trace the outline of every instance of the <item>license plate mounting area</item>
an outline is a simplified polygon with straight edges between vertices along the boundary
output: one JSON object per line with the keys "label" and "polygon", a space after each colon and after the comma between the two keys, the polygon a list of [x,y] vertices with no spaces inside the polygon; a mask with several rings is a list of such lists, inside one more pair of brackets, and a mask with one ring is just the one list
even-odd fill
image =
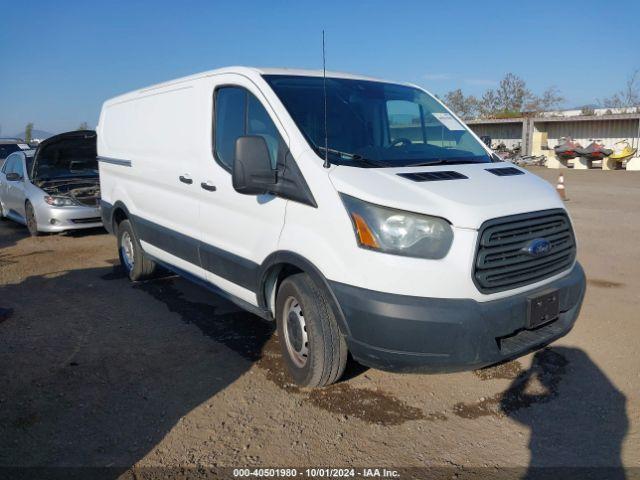
{"label": "license plate mounting area", "polygon": [[555,320],[559,317],[559,295],[557,290],[551,290],[535,296],[527,298],[528,304],[527,328],[532,329]]}

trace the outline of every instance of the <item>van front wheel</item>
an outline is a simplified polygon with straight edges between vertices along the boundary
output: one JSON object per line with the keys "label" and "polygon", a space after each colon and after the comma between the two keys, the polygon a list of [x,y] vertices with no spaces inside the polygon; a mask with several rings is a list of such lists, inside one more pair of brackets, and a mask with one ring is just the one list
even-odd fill
{"label": "van front wheel", "polygon": [[276,302],[276,312],[277,330],[282,353],[289,372],[298,385],[310,387],[325,386],[334,383],[342,376],[347,362],[347,344],[340,334],[337,322],[328,298],[307,274],[299,273],[286,278],[279,287]]}
{"label": "van front wheel", "polygon": [[124,220],[119,223],[117,231],[118,251],[121,265],[124,269],[131,280],[136,281],[145,280],[153,277],[157,269],[156,263],[149,258],[142,249],[129,220]]}

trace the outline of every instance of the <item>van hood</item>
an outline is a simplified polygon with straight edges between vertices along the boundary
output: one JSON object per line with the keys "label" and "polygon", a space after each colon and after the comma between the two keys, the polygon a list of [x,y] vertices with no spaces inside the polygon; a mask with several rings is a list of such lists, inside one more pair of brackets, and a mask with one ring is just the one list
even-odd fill
{"label": "van hood", "polygon": [[[445,218],[453,225],[460,228],[478,229],[484,222],[490,219],[509,215],[564,207],[553,186],[536,175],[507,162],[394,168],[360,168],[337,165],[328,173],[336,191],[373,203],[403,210]],[[466,177],[444,180],[418,181],[399,175],[431,172],[455,172]],[[517,170],[517,174],[501,176],[494,174],[489,170],[507,168]],[[460,175],[442,174],[448,177],[460,177]]]}

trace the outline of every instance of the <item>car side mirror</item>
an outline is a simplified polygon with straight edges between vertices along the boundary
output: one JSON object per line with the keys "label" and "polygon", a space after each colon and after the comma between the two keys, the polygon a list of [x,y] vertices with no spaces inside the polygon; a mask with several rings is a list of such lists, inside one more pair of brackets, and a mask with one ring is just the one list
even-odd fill
{"label": "car side mirror", "polygon": [[17,173],[13,172],[6,174],[6,177],[7,181],[13,181],[13,182],[17,181],[21,181],[23,177]]}
{"label": "car side mirror", "polygon": [[272,168],[270,156],[266,141],[262,136],[241,136],[236,140],[235,151],[235,157],[232,174],[232,181],[234,189],[241,194],[252,195],[259,195],[271,192],[277,181],[277,176],[276,171]]}

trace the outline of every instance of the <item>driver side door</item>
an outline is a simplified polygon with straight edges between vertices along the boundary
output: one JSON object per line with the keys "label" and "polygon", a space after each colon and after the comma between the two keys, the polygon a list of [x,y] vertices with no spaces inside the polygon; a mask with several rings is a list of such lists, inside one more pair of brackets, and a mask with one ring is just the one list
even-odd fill
{"label": "driver side door", "polygon": [[264,138],[268,147],[274,170],[279,157],[288,151],[287,137],[260,91],[247,79],[238,75],[220,75],[210,87],[209,95],[213,102],[209,111],[213,125],[213,153],[210,148],[200,163],[196,179],[200,196],[200,227],[202,238],[199,251],[202,266],[207,272],[208,281],[253,305],[257,305],[256,289],[259,266],[269,254],[277,250],[279,237],[284,224],[287,199],[274,195],[242,195],[233,188],[231,171],[234,163],[236,139],[245,135],[258,135]]}
{"label": "driver side door", "polygon": [[0,205],[5,216],[7,215],[9,211],[8,192],[9,182],[6,178],[6,174],[9,173],[13,162],[13,158],[10,154],[5,160],[0,171]]}
{"label": "driver side door", "polygon": [[17,165],[19,159],[17,154],[13,154],[6,158],[3,170],[2,189],[0,192],[3,209],[6,215],[16,216],[16,185],[18,181],[8,179],[7,176],[17,171],[16,165]]}
{"label": "driver side door", "polygon": [[16,153],[13,157],[11,168],[11,172],[19,175],[21,179],[13,181],[7,181],[7,194],[6,194],[8,209],[18,215],[24,220],[25,214],[25,199],[26,201],[25,189],[26,175],[24,161],[24,155],[20,153]]}

